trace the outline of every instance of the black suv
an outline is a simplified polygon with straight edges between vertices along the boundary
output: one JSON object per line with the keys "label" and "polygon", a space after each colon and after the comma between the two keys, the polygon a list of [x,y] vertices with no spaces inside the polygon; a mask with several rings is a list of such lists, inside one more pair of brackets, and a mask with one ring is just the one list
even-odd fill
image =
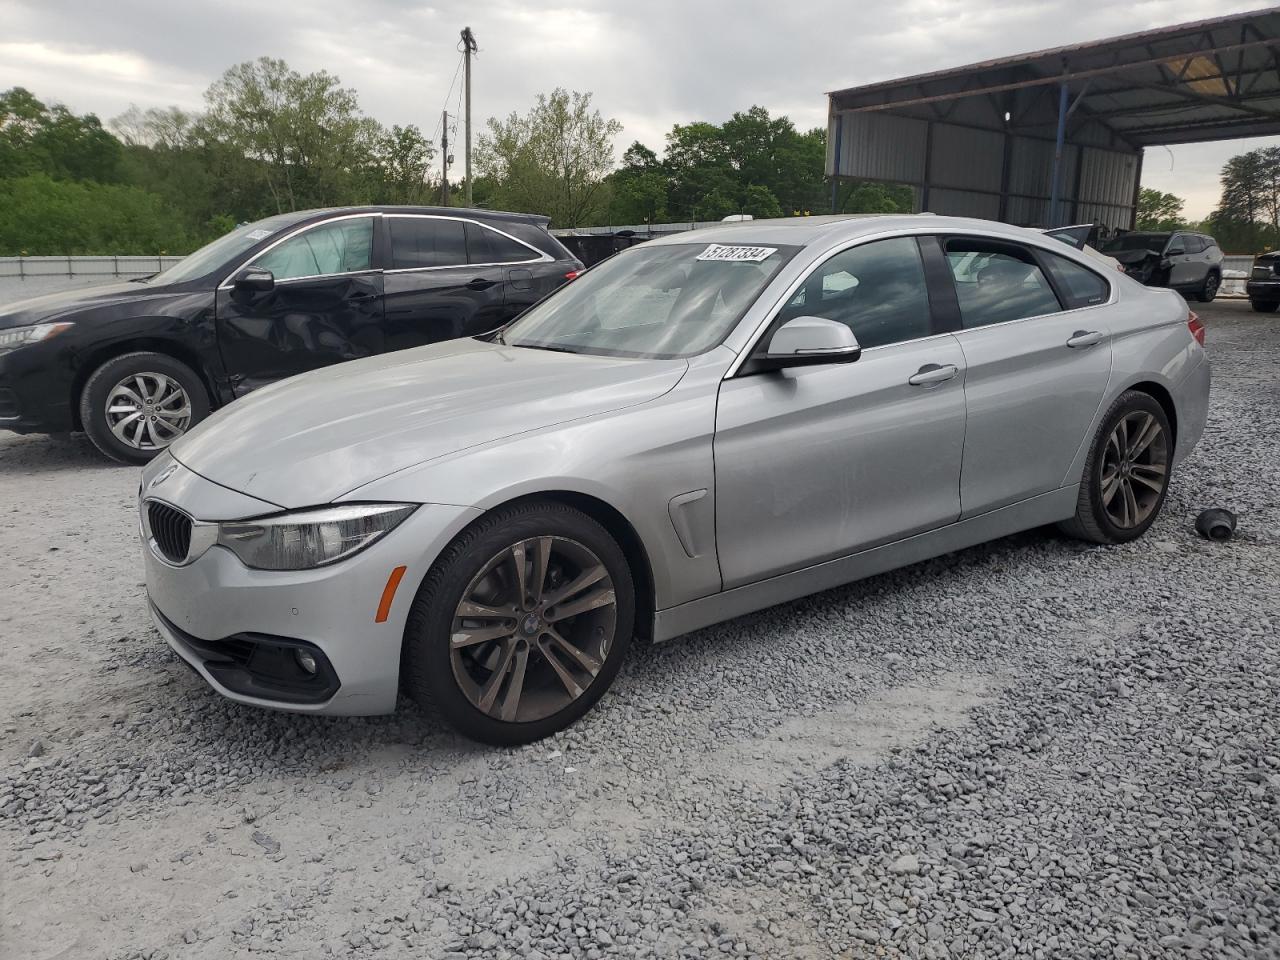
{"label": "black suv", "polygon": [[457,208],[369,207],[296,212],[242,226],[151,278],[37,298],[0,308],[0,428],[24,433],[84,430],[103,453],[123,462],[145,462],[209,413],[260,386],[324,365],[494,330],[577,274],[583,265],[549,234],[545,217]]}

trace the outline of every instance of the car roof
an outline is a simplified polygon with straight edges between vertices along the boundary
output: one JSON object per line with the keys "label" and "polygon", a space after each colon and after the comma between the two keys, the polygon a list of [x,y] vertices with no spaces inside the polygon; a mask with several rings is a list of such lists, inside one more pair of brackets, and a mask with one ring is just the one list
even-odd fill
{"label": "car roof", "polygon": [[427,215],[501,221],[516,221],[544,225],[550,223],[550,218],[542,215],[474,208],[409,205],[371,205],[365,206],[330,207],[296,211],[293,225],[340,215],[367,214],[377,213],[388,214],[406,214]]}
{"label": "car roof", "polygon": [[819,241],[836,242],[885,233],[954,233],[977,232],[1005,237],[1014,242],[1045,241],[1045,235],[1040,231],[988,220],[926,214],[881,214],[835,215],[783,218],[719,224],[715,226],[656,238],[649,243],[660,245],[689,243],[768,244],[803,246]]}

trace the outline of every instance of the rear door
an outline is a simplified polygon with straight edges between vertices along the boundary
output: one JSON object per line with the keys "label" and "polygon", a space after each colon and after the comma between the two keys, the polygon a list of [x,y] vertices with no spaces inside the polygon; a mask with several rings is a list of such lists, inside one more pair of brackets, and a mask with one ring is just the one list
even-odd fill
{"label": "rear door", "polygon": [[[558,283],[548,285],[548,267],[555,266],[545,252],[535,248],[514,234],[515,226],[501,223],[489,224],[474,222],[467,224],[467,239],[469,255],[473,264],[497,267],[503,271],[505,284],[502,324],[514,317],[552,290]],[[562,269],[550,272],[559,276],[564,273]],[[527,232],[522,224],[520,232]]]}
{"label": "rear door", "polygon": [[215,308],[218,345],[237,396],[266,384],[321,366],[374,354],[383,350],[383,277],[374,267],[375,216],[353,214],[303,228],[260,252],[252,264],[271,271],[275,279],[274,289],[261,293],[244,293],[233,289],[231,277],[218,289]]}
{"label": "rear door", "polygon": [[411,214],[386,214],[389,256],[386,274],[386,334],[388,349],[395,350],[488,332],[504,323],[506,276],[502,265],[473,263],[468,251],[468,232],[475,225],[461,218]]}
{"label": "rear door", "polygon": [[960,494],[964,517],[983,513],[1069,484],[1067,472],[1086,436],[1106,389],[1111,369],[1110,284],[1102,275],[1066,257],[1001,240],[978,237],[953,236],[944,239],[945,256],[952,271],[961,328],[956,333],[966,364],[965,395],[967,412]]}

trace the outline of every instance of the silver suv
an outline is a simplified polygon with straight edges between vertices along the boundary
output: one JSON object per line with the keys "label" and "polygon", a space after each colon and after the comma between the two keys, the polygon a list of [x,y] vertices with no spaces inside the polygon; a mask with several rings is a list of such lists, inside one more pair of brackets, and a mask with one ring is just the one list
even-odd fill
{"label": "silver suv", "polygon": [[1102,247],[1102,252],[1118,260],[1126,273],[1145,285],[1168,287],[1207,303],[1214,299],[1221,284],[1224,255],[1214,239],[1206,235],[1187,232],[1129,232],[1116,237]]}

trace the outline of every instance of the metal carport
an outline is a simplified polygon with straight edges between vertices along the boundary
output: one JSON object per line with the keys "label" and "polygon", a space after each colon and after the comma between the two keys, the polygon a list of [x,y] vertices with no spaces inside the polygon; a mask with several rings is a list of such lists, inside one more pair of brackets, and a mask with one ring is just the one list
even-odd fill
{"label": "metal carport", "polygon": [[911,184],[916,187],[918,209],[1040,226],[1096,221],[1128,229],[1134,225],[1143,147],[1280,134],[1280,9],[1272,8],[991,61],[829,93],[827,173],[833,180],[833,211],[841,177]]}

